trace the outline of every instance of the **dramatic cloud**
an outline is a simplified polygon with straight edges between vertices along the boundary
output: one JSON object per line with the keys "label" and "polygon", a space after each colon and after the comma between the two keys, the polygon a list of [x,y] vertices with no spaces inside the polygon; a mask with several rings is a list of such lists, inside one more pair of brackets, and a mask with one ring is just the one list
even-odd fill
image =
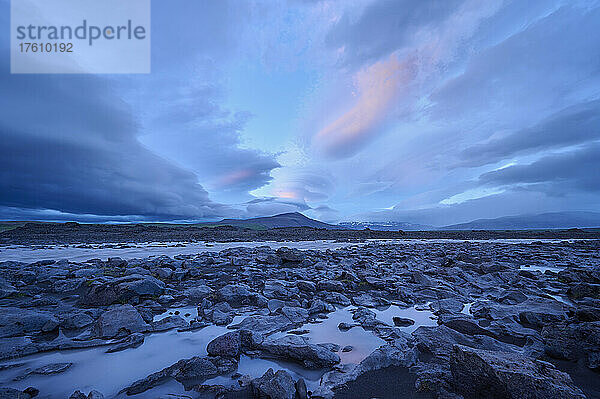
{"label": "dramatic cloud", "polygon": [[[348,68],[352,70],[359,68],[352,76],[354,89],[351,95],[357,98],[341,115],[318,131],[313,138],[313,143],[318,150],[333,158],[349,157],[364,149],[369,142],[386,131],[393,130],[395,123],[419,119],[430,90],[455,62],[454,58],[469,37],[475,32],[481,21],[497,9],[497,1],[485,3],[469,1],[435,1],[431,2],[411,1],[384,1],[374,3],[365,10],[356,23],[350,24],[348,14],[329,32],[330,44],[336,46],[343,60],[352,60]],[[390,34],[390,30],[399,34]],[[347,92],[339,96],[348,96]]]}
{"label": "dramatic cloud", "polygon": [[178,112],[198,113],[192,121],[182,120],[169,114],[169,108],[158,116],[165,120],[152,123],[149,129],[153,132],[141,138],[142,142],[173,161],[186,166],[196,173],[201,183],[216,194],[231,199],[267,184],[271,179],[270,172],[279,166],[273,155],[267,154],[256,150],[240,147],[240,134],[250,116],[243,113],[230,114],[222,109],[209,107],[202,109],[193,100],[186,104],[180,104]]}
{"label": "dramatic cloud", "polygon": [[334,184],[331,178],[328,174],[320,171],[308,169],[295,171],[288,174],[285,179],[281,179],[282,182],[276,184],[272,191],[278,197],[287,200],[292,200],[302,202],[319,202],[327,200],[334,189]]}
{"label": "dramatic cloud", "polygon": [[[4,93],[0,101],[3,122],[0,126],[2,160],[0,206],[7,206],[5,214],[28,216],[49,215],[58,220],[68,215],[79,215],[78,220],[94,220],[98,214],[102,220],[119,220],[118,215],[128,215],[131,220],[204,219],[230,215],[238,211],[210,200],[203,186],[219,192],[219,199],[230,199],[229,194],[249,197],[247,192],[270,182],[269,171],[279,166],[272,156],[259,151],[240,147],[240,133],[250,117],[249,113],[228,111],[220,103],[224,101],[223,90],[216,77],[212,59],[197,59],[197,53],[202,52],[207,57],[227,57],[240,31],[224,21],[239,21],[245,10],[224,1],[207,7],[194,5],[199,14],[193,16],[187,1],[177,1],[166,8],[156,1],[153,22],[154,56],[152,75],[130,76],[105,78],[96,76],[29,76],[9,75],[7,69],[8,59],[3,59],[0,81]],[[193,40],[174,40],[179,31],[173,29],[171,17],[183,24],[188,19],[190,28],[184,34],[197,37]],[[201,75],[190,82],[188,69],[195,68]],[[204,34],[209,28],[215,34],[211,38]],[[169,57],[178,63],[165,62]]]}
{"label": "dramatic cloud", "polygon": [[111,87],[110,81],[95,77],[30,76],[9,75],[3,67],[0,82],[5,94],[0,100],[0,118],[3,122],[0,128],[0,185],[0,205],[19,208],[56,210],[61,212],[103,215],[135,215],[165,217],[213,217],[226,210],[209,200],[206,192],[197,182],[196,176],[163,160],[140,145],[136,138],[136,123],[132,116],[118,99]]}
{"label": "dramatic cloud", "polygon": [[[430,97],[436,104],[432,111],[436,116],[447,118],[458,116],[469,118],[487,118],[506,127],[519,127],[537,117],[544,116],[549,110],[568,107],[577,100],[576,93],[591,95],[590,85],[597,85],[600,59],[591,55],[596,53],[600,42],[597,32],[600,13],[598,8],[588,9],[575,1],[539,18],[525,29],[490,47],[474,54],[463,73],[450,80]],[[507,116],[507,120],[501,121],[502,116]]]}
{"label": "dramatic cloud", "polygon": [[595,143],[587,148],[548,156],[527,165],[516,165],[483,174],[480,179],[484,184],[493,185],[523,185],[544,191],[548,191],[551,194],[562,194],[573,190],[600,191],[600,174],[596,172],[600,169],[600,143]]}
{"label": "dramatic cloud", "polygon": [[515,155],[583,143],[600,138],[600,101],[597,100],[575,105],[553,115],[534,127],[508,134],[501,138],[491,140],[485,143],[476,145],[468,148],[462,152],[461,157],[465,160],[459,165],[464,166],[476,166],[494,163]]}
{"label": "dramatic cloud", "polygon": [[[600,139],[600,2],[585,0],[370,0],[351,2],[337,0],[274,2],[224,0],[210,3],[181,0],[153,1],[152,73],[148,75],[69,76],[9,75],[6,57],[0,60],[0,218],[103,221],[217,219],[223,217],[250,217],[297,211],[328,221],[367,218],[439,225],[514,214],[575,210],[597,210],[600,199],[597,175]],[[0,25],[9,26],[9,1],[0,0]],[[7,35],[0,37],[0,49],[7,49]]]}
{"label": "dramatic cloud", "polygon": [[413,72],[409,61],[400,62],[396,56],[392,55],[388,60],[377,63],[359,71],[356,77],[356,89],[358,93],[358,97],[354,106],[340,117],[317,133],[313,140],[317,147],[328,155],[335,157],[341,157],[352,155],[380,129],[382,124],[394,105],[394,101],[402,83],[409,81]]}
{"label": "dramatic cloud", "polygon": [[331,46],[337,48],[344,47],[345,62],[361,64],[365,62],[373,61],[411,43],[417,33],[423,30],[438,28],[436,26],[456,10],[463,0],[385,0],[374,2],[368,6],[357,20],[352,20],[351,16],[346,13],[327,35],[327,43]]}

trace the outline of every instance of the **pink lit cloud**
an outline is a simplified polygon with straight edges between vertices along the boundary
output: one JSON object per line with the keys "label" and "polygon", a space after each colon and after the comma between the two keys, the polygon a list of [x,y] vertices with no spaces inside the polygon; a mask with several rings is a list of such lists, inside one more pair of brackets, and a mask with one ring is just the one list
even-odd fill
{"label": "pink lit cloud", "polygon": [[410,60],[399,60],[396,54],[392,54],[386,60],[380,61],[362,69],[356,73],[354,78],[358,98],[352,107],[335,120],[320,130],[313,138],[313,144],[316,149],[329,156],[337,158],[352,156],[365,143],[372,139],[381,128],[394,106],[403,85],[409,83],[415,73]]}

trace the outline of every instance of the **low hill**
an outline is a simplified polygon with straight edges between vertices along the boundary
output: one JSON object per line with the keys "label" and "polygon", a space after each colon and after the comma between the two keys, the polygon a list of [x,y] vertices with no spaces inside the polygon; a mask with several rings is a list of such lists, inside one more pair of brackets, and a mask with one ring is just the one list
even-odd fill
{"label": "low hill", "polygon": [[546,213],[531,215],[525,215],[509,216],[491,219],[480,219],[465,223],[446,226],[438,230],[516,230],[539,229],[557,229],[580,228],[591,228],[600,227],[600,213],[579,211],[573,211],[571,212],[564,212]]}
{"label": "low hill", "polygon": [[292,213],[287,213],[266,217],[262,217],[246,219],[224,219],[219,222],[213,223],[207,223],[201,224],[207,226],[230,226],[255,229],[268,230],[266,229],[293,227],[308,227],[320,229],[342,229],[342,227],[325,223],[309,218],[298,212],[294,212]]}

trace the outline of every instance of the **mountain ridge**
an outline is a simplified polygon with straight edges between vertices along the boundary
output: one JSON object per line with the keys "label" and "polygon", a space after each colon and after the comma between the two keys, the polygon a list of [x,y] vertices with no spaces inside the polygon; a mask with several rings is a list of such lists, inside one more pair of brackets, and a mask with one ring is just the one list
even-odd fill
{"label": "mountain ridge", "polygon": [[564,212],[550,212],[538,214],[528,214],[490,218],[478,219],[468,222],[449,225],[438,228],[438,230],[516,230],[539,229],[557,229],[580,228],[595,228],[600,227],[600,213],[588,211],[568,211]]}
{"label": "mountain ridge", "polygon": [[537,214],[527,214],[477,219],[467,222],[442,226],[437,226],[406,222],[341,222],[337,224],[331,224],[319,221],[308,217],[299,212],[291,212],[268,216],[243,219],[224,219],[218,222],[202,223],[196,224],[200,226],[229,226],[254,229],[267,229],[293,227],[307,227],[319,229],[338,230],[344,229],[353,230],[360,230],[367,229],[382,231],[434,231],[457,230],[508,230],[594,228],[600,227],[600,213],[588,211],[567,211],[563,212],[549,212]]}

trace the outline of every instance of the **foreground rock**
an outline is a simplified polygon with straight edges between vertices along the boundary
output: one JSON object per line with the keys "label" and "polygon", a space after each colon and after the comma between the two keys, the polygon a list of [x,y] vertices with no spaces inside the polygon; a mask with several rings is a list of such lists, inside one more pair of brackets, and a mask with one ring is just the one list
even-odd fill
{"label": "foreground rock", "polygon": [[309,342],[307,338],[295,335],[287,335],[283,337],[274,339],[268,339],[258,345],[258,349],[273,357],[281,359],[300,363],[305,367],[309,369],[317,369],[330,367],[340,362],[340,357],[335,353],[325,344],[314,344]]}
{"label": "foreground rock", "polygon": [[398,367],[407,370],[417,362],[417,352],[405,338],[399,338],[391,345],[385,345],[380,347],[363,360],[357,365],[350,364],[329,372],[324,375],[320,386],[312,396],[316,398],[325,398],[330,399],[334,397],[336,391],[346,386],[348,383],[356,380],[361,376],[371,372],[392,367]]}
{"label": "foreground rock", "polygon": [[80,303],[85,306],[106,306],[115,303],[122,303],[132,301],[139,301],[140,298],[149,297],[157,297],[164,292],[165,283],[151,276],[132,275],[127,277],[111,280],[105,283],[99,282],[95,282],[90,285],[80,299]]}
{"label": "foreground rock", "polygon": [[589,369],[600,369],[600,322],[591,322],[589,323],[579,323],[548,326],[543,329],[542,333],[545,351],[550,356],[554,358],[568,360],[582,360]]}
{"label": "foreground rock", "polygon": [[90,391],[87,396],[82,392],[78,390],[77,390],[68,398],[71,399],[104,399],[104,396],[99,392],[95,390]]}
{"label": "foreground rock", "polygon": [[253,380],[251,384],[253,392],[255,398],[274,399],[294,399],[296,394],[295,382],[291,376],[286,371],[280,370],[275,373],[274,374],[273,369],[269,368],[263,376],[257,379]]}
{"label": "foreground rock", "polygon": [[[477,383],[486,382],[497,396],[525,394],[502,387],[516,379],[539,395],[576,396],[580,394],[563,375],[539,360],[548,360],[569,373],[590,398],[600,391],[597,373],[600,363],[600,302],[597,289],[600,284],[600,241],[507,243],[491,241],[477,242],[364,243],[323,251],[240,247],[219,251],[125,260],[119,258],[93,259],[84,262],[41,260],[31,263],[0,261],[0,359],[18,358],[30,354],[52,351],[65,351],[62,362],[74,365],[42,364],[0,365],[0,379],[8,381],[36,370],[59,382],[87,365],[65,350],[101,347],[93,352],[108,358],[120,358],[101,352],[133,351],[145,341],[175,343],[186,338],[178,334],[213,337],[214,331],[223,331],[204,348],[205,340],[188,357],[207,351],[208,355],[184,359],[153,374],[129,386],[129,391],[151,396],[146,390],[166,381],[178,381],[202,395],[214,396],[250,394],[288,397],[291,392],[300,399],[309,396],[305,384],[275,370],[264,375],[237,375],[237,363],[252,358],[272,359],[325,373],[312,397],[354,394],[365,397],[383,396],[367,389],[379,378],[392,389],[403,389],[407,395],[460,399],[477,394]],[[217,383],[205,384],[208,378],[233,373],[233,378],[219,378]],[[364,358],[367,348],[386,343]],[[323,335],[325,326],[331,327],[331,337]],[[106,248],[117,249],[122,245],[105,244]],[[460,358],[454,347],[464,348]],[[155,350],[169,351],[168,344]]]}
{"label": "foreground rock", "polygon": [[30,387],[22,391],[17,389],[9,388],[0,388],[0,399],[30,399],[38,396],[39,392],[37,389]]}
{"label": "foreground rock", "polygon": [[450,360],[450,365],[454,384],[458,392],[469,398],[512,399],[541,399],[562,398],[582,399],[586,397],[581,390],[574,385],[568,374],[558,371],[551,364],[511,353],[486,351],[455,345]]}
{"label": "foreground rock", "polygon": [[215,377],[219,375],[234,371],[237,367],[237,361],[231,358],[215,357],[196,357],[181,360],[174,364],[141,380],[139,380],[124,390],[129,395],[139,394],[166,382],[171,378],[174,379],[187,387],[194,384],[199,384],[207,379]]}
{"label": "foreground rock", "polygon": [[131,305],[119,305],[102,314],[96,322],[94,326],[94,331],[98,337],[111,338],[120,335],[126,335],[132,333],[149,331],[150,327],[143,319],[139,312]]}

